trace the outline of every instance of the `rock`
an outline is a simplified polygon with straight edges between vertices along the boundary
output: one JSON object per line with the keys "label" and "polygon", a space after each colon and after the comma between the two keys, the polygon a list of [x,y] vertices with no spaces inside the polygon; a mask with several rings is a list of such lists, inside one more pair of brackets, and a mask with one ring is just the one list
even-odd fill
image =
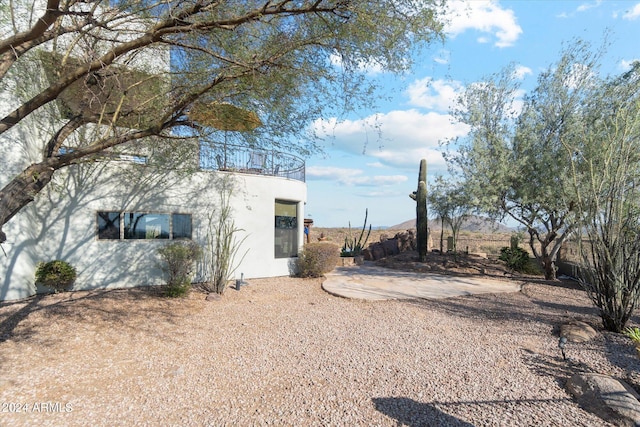
{"label": "rock", "polygon": [[221,295],[220,295],[216,293],[212,292],[208,294],[206,298],[206,301],[217,301],[221,300]]}
{"label": "rock", "polygon": [[576,320],[573,320],[569,322],[564,324],[560,328],[560,336],[566,337],[569,342],[578,343],[588,341],[594,338],[598,333],[588,324],[584,322]]}
{"label": "rock", "polygon": [[402,252],[414,250],[416,245],[415,240],[415,235],[412,230],[408,230],[404,232],[397,233],[394,237],[397,241],[399,251]]}
{"label": "rock", "polygon": [[483,252],[471,252],[468,254],[470,257],[474,257],[484,259],[488,259],[487,253]]}
{"label": "rock", "polygon": [[354,257],[347,256],[345,257],[340,257],[338,264],[338,266],[342,266],[344,267],[351,266],[355,265],[355,262]]}
{"label": "rock", "polygon": [[380,243],[378,246],[377,244],[373,251],[374,256],[376,259],[380,259],[385,257],[384,249]]}
{"label": "rock", "polygon": [[382,235],[379,242],[371,243],[363,253],[365,260],[372,261],[399,254],[406,251],[415,250],[415,235],[410,229],[406,232],[397,233],[394,237],[389,239],[386,235]]}
{"label": "rock", "polygon": [[570,394],[574,396],[581,407],[618,426],[640,426],[640,397],[628,384],[605,375],[580,373],[572,376],[567,382],[566,387]]}
{"label": "rock", "polygon": [[394,238],[395,239],[389,239],[381,243],[385,256],[391,256],[399,254],[400,252],[398,248],[398,240]]}

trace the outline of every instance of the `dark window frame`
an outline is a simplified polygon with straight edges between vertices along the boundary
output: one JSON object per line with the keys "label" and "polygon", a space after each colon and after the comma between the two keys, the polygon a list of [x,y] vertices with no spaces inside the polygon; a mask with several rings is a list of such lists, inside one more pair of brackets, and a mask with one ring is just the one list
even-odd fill
{"label": "dark window frame", "polygon": [[[102,211],[96,211],[96,240],[103,241],[131,241],[154,240],[162,240],[193,239],[193,214],[181,212],[171,212],[171,213],[151,211],[123,211],[106,210]],[[138,220],[146,215],[167,216],[168,226],[167,233],[162,228],[162,221],[160,224],[160,233],[155,235],[155,237],[147,237],[150,231],[145,228],[139,232],[139,236],[145,235],[143,237],[136,237],[126,233],[126,223],[128,218],[137,218]],[[174,233],[175,228],[174,226],[175,216],[182,216],[181,229],[179,233]],[[117,223],[118,228],[117,233],[114,232],[114,223]],[[177,237],[173,234],[179,234]],[[188,226],[186,221],[188,218]]]}
{"label": "dark window frame", "polygon": [[[298,228],[299,202],[293,200],[275,199],[274,204],[274,257],[277,259],[293,258],[298,256],[298,250],[299,232]],[[295,217],[284,215],[277,215],[277,204],[295,206]]]}

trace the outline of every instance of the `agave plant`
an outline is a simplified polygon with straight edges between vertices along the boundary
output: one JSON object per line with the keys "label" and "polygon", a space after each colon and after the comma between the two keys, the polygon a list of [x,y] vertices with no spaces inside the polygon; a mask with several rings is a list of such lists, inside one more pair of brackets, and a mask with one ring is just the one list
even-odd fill
{"label": "agave plant", "polygon": [[636,347],[640,347],[640,328],[636,327],[628,327],[622,332],[633,341],[636,346]]}

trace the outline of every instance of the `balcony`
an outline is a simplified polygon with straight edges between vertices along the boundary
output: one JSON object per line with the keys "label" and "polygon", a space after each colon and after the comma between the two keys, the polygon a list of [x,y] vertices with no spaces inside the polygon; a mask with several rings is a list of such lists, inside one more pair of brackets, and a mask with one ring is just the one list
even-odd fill
{"label": "balcony", "polygon": [[213,147],[200,145],[200,170],[212,170],[280,177],[305,182],[305,164],[304,160],[293,155],[271,150],[252,149],[247,147],[230,145]]}

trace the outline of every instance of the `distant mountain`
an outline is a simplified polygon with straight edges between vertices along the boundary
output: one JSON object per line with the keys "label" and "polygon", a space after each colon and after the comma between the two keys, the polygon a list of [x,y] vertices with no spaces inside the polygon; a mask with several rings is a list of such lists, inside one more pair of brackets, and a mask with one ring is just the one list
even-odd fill
{"label": "distant mountain", "polygon": [[[464,221],[461,227],[461,231],[481,232],[485,233],[496,232],[509,232],[514,231],[514,229],[494,221],[488,218],[479,216],[475,216],[471,215],[468,219]],[[404,230],[414,228],[416,227],[416,219],[411,219],[396,225],[388,227],[389,229],[396,230]],[[439,220],[429,220],[428,225],[431,230],[440,230],[441,224]]]}

